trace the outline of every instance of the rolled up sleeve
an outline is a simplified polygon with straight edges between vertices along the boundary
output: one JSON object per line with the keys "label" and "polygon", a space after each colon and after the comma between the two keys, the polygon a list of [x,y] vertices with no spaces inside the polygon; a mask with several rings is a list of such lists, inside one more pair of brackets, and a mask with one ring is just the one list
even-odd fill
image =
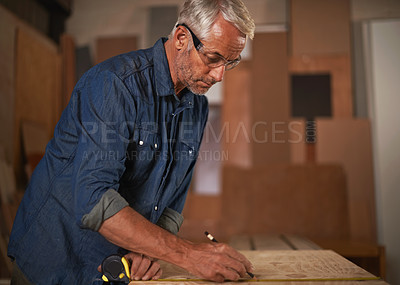
{"label": "rolled up sleeve", "polygon": [[170,208],[165,208],[165,209],[162,214],[157,223],[157,225],[172,233],[176,235],[179,231],[184,219],[182,215],[178,212]]}
{"label": "rolled up sleeve", "polygon": [[81,227],[97,230],[103,221],[129,204],[118,192],[120,179],[125,170],[126,151],[132,131],[136,113],[133,99],[122,80],[113,73],[106,71],[100,71],[94,68],[79,85],[74,92],[75,123],[78,130],[79,142],[77,146],[74,162],[74,178],[73,182],[75,198],[75,209],[76,221]]}
{"label": "rolled up sleeve", "polygon": [[95,231],[98,231],[102,223],[107,219],[111,217],[121,210],[129,205],[127,201],[117,192],[113,189],[108,189],[102,196],[100,200],[93,208],[90,213],[86,214],[82,217],[82,223],[83,227],[91,229]]}

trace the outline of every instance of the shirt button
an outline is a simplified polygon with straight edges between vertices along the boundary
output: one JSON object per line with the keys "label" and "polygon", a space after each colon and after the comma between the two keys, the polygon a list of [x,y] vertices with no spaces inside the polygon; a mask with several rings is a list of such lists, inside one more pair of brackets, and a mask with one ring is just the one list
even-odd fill
{"label": "shirt button", "polygon": [[154,209],[156,212],[158,210],[158,206],[155,206]]}
{"label": "shirt button", "polygon": [[189,154],[192,154],[193,152],[193,150],[191,148],[189,151]]}
{"label": "shirt button", "polygon": [[158,148],[158,144],[156,144],[153,146],[157,149]]}
{"label": "shirt button", "polygon": [[143,145],[145,143],[142,141],[143,140],[139,141],[139,145]]}

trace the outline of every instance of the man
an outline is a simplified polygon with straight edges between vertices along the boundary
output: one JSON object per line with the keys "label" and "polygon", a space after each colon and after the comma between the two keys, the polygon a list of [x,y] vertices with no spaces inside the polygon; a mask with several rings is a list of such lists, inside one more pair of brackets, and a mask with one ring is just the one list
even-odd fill
{"label": "man", "polygon": [[187,0],[169,39],[160,39],[152,48],[121,55],[101,63],[90,70],[80,79],[47,147],[45,156],[35,170],[17,215],[10,240],[8,254],[14,261],[13,284],[94,284],[102,275],[96,270],[104,258],[118,252],[125,254],[131,262],[132,276],[137,280],[157,279],[162,274],[157,259],[161,259],[177,265],[202,278],[220,282],[226,279],[236,280],[252,270],[250,262],[242,255],[227,245],[211,243],[195,244],[176,236],[183,219],[181,215],[207,117],[208,107],[206,97],[202,96],[213,84],[222,80],[225,71],[237,65],[247,38],[253,38],[254,23],[241,0]]}

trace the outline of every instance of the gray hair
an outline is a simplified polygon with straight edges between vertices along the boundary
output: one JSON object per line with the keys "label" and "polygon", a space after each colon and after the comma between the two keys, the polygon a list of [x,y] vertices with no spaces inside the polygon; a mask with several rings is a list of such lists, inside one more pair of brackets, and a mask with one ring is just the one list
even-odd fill
{"label": "gray hair", "polygon": [[[251,17],[247,8],[241,0],[186,0],[181,11],[176,24],[181,24],[184,23],[193,31],[200,40],[206,39],[210,31],[212,26],[216,20],[219,13],[221,13],[224,19],[232,24],[241,32],[246,35],[246,38],[253,39],[255,27],[254,21]],[[172,31],[170,36],[172,36],[176,29],[176,25]]]}

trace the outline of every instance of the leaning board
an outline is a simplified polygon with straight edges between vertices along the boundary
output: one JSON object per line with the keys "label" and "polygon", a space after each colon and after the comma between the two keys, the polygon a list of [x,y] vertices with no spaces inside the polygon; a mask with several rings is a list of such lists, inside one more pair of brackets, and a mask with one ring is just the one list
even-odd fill
{"label": "leaning board", "polygon": [[[241,251],[252,263],[255,268],[254,272],[257,279],[246,279],[240,280],[240,284],[252,284],[256,283],[261,284],[274,282],[274,284],[296,284],[297,281],[304,285],[311,281],[314,284],[357,284],[361,282],[366,285],[375,284],[385,284],[385,282],[378,280],[378,278],[359,267],[332,251],[328,250],[276,250],[272,251]],[[156,284],[216,284],[213,282],[209,282],[197,278],[186,271],[176,266],[162,262],[163,275],[160,280],[150,282]],[[149,281],[135,281],[130,284],[149,284]],[[226,282],[223,284],[230,284],[238,282]]]}

